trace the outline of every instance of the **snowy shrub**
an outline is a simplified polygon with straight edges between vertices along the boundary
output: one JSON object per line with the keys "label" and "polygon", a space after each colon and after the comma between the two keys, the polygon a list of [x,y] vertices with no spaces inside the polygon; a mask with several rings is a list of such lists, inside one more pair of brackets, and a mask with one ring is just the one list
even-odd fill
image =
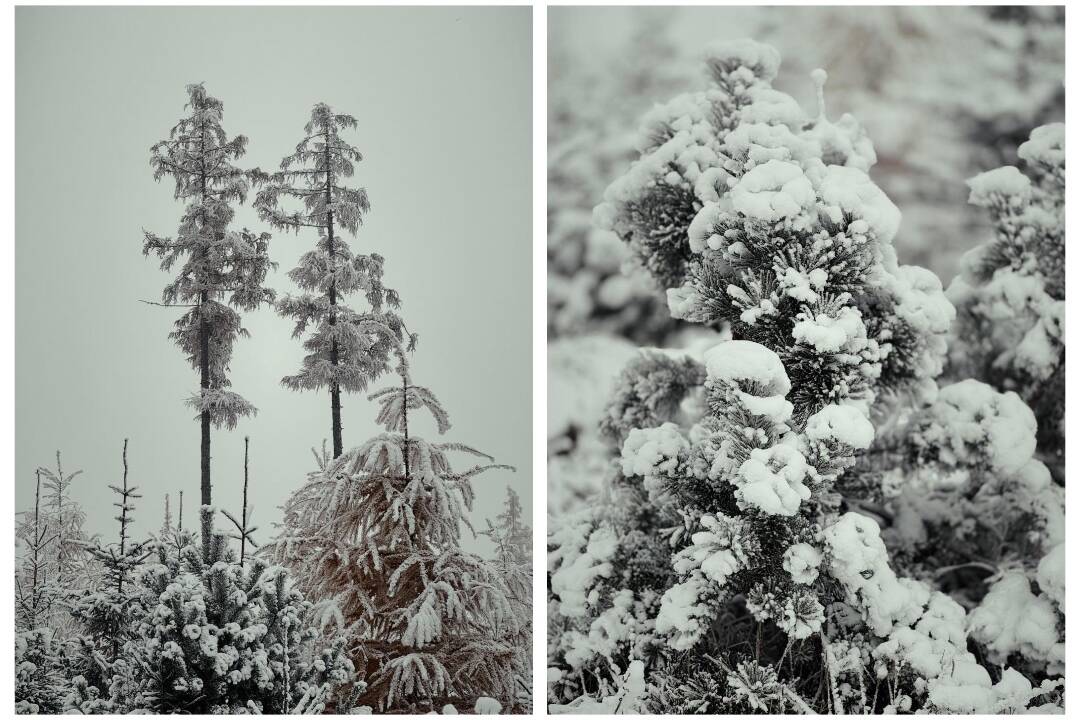
{"label": "snowy shrub", "polygon": [[994,238],[970,251],[963,257],[961,274],[949,285],[948,296],[957,309],[956,337],[949,354],[956,377],[975,377],[998,388],[1018,392],[1039,418],[1039,453],[1058,478],[1064,478],[1064,383],[1065,244],[1064,225],[1065,199],[1065,128],[1061,122],[1036,128],[1017,151],[1027,174],[1010,165],[980,174],[969,181],[971,203],[986,209],[993,223]]}
{"label": "snowy shrub", "polygon": [[14,685],[15,711],[20,714],[52,714],[61,712],[63,708],[63,670],[60,660],[61,649],[55,641],[51,629],[38,629],[16,632],[15,636]]}
{"label": "snowy shrub", "polygon": [[339,690],[348,691],[354,680],[353,667],[338,645],[323,649],[316,645],[319,635],[307,618],[310,607],[283,568],[273,567],[258,559],[239,566],[221,534],[209,546],[210,557],[204,559],[197,545],[187,544],[178,559],[159,547],[157,561],[141,575],[141,592],[147,607],[133,638],[126,642],[110,684],[111,712],[145,709],[158,713],[188,712],[205,713],[290,713],[298,708],[313,710],[324,707]]}
{"label": "snowy shrub", "polygon": [[[919,267],[898,265],[893,247],[901,212],[867,175],[877,158],[867,135],[850,115],[831,122],[824,112],[824,71],[812,72],[820,110],[812,117],[771,85],[781,62],[775,49],[748,40],[715,44],[704,56],[710,85],[650,110],[637,142],[642,154],[607,190],[594,220],[618,234],[665,293],[672,316],[730,332],[696,361],[645,351],[624,370],[600,428],[618,451],[609,483],[587,506],[554,520],[549,535],[549,703],[553,712],[621,712],[628,700],[640,712],[1003,712],[1059,704],[1063,664],[1062,495],[1035,454],[1037,422],[1021,396],[969,380],[939,389],[954,310],[935,275]],[[979,533],[1005,540],[988,559],[944,559]],[[983,566],[972,583],[957,582],[965,570]]]}
{"label": "snowy shrub", "polygon": [[[319,466],[286,503],[282,532],[272,549],[276,558],[295,570],[306,595],[316,602],[327,630],[344,636],[348,653],[369,685],[357,701],[381,711],[430,711],[451,704],[466,711],[482,696],[494,698],[506,708],[514,707],[519,690],[516,680],[527,666],[529,643],[521,641],[521,609],[513,601],[511,580],[498,565],[460,549],[460,534],[473,500],[471,478],[491,469],[508,467],[494,464],[488,455],[458,443],[432,443],[409,432],[417,419],[409,410],[427,409],[441,434],[450,428],[447,413],[430,390],[412,383],[405,348],[397,349],[400,384],[373,393],[380,406],[378,421],[387,431],[336,458],[316,454]],[[455,470],[448,459],[451,452],[462,452],[487,461],[464,470]]]}

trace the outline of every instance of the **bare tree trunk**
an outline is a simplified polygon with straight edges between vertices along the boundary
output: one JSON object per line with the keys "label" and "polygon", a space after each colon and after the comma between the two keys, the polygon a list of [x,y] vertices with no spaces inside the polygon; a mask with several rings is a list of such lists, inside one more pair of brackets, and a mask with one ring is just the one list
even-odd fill
{"label": "bare tree trunk", "polygon": [[[331,209],[333,180],[331,167],[330,140],[329,128],[324,142],[326,173],[325,201],[327,205],[327,227],[328,251],[331,267],[333,272],[335,256],[333,213]],[[333,458],[339,457],[343,451],[340,388],[336,380],[332,380],[330,384],[332,421]],[[331,281],[328,296],[330,307],[329,323],[332,331],[336,323],[336,313],[337,295],[335,282]],[[339,349],[336,337],[331,339],[331,363],[336,371],[339,363]]]}
{"label": "bare tree trunk", "polygon": [[[125,553],[127,535],[126,531],[128,522],[127,517],[128,493],[128,486],[127,482],[128,472],[127,453],[128,439],[125,438],[123,447],[122,456],[123,471],[122,486],[123,492],[121,496],[122,502],[120,521],[120,556],[123,557]],[[123,589],[123,573],[118,573],[118,589],[121,593]]]}
{"label": "bare tree trunk", "polygon": [[[201,506],[208,506],[212,504],[212,491],[210,465],[210,438],[211,420],[209,411],[204,409],[200,414],[201,432]],[[203,392],[210,388],[209,355],[209,327],[205,320],[200,316],[200,385]],[[211,514],[200,510],[202,541],[205,555],[209,550],[211,532]],[[203,296],[205,301],[206,292]]]}
{"label": "bare tree trunk", "polygon": [[34,517],[34,540],[32,564],[32,583],[31,592],[32,604],[31,629],[37,628],[39,606],[38,579],[39,569],[39,561],[38,554],[41,541],[41,535],[39,521],[40,489],[40,471],[36,471],[36,483]]}
{"label": "bare tree trunk", "polygon": [[249,475],[248,471],[249,441],[249,437],[245,437],[244,470],[244,478],[241,521],[242,523],[241,534],[241,544],[240,563],[242,567],[245,560],[245,556],[247,533],[247,510],[248,504],[247,500]]}
{"label": "bare tree trunk", "polygon": [[409,466],[409,443],[408,420],[408,397],[407,393],[408,385],[408,378],[403,369],[402,379],[403,399],[403,407],[402,412],[403,426],[404,446],[403,451],[405,480],[408,480],[410,471]]}
{"label": "bare tree trunk", "polygon": [[[200,414],[201,436],[201,476],[200,480],[201,498],[201,507],[212,506],[212,493],[210,463],[210,440],[211,418],[208,410],[204,409]],[[205,306],[209,298],[203,277],[204,287],[200,294],[199,317],[200,363],[200,387],[204,397],[210,386],[210,375],[209,346],[210,328],[205,316]],[[204,558],[208,558],[211,538],[211,515],[200,508],[200,518],[203,550]],[[204,140],[200,140],[201,169],[201,201],[204,206],[208,197],[205,167],[205,151]],[[202,212],[203,229],[205,233],[205,208]]]}
{"label": "bare tree trunk", "polygon": [[62,468],[60,451],[56,450],[58,478],[58,488],[56,504],[57,516],[57,564],[58,572],[62,570],[63,566],[63,545],[64,541],[63,536],[64,525],[63,508],[64,478]]}

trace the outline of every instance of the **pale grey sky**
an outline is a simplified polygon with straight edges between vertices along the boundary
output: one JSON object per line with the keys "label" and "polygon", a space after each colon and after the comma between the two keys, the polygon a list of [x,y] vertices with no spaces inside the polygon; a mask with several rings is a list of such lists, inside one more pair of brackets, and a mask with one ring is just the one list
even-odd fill
{"label": "pale grey sky", "polygon": [[[152,181],[148,150],[183,114],[186,84],[201,81],[225,104],[224,129],[250,138],[242,165],[273,169],[300,139],[312,105],[320,100],[359,119],[349,138],[365,155],[354,180],[369,191],[373,209],[351,245],[359,253],[378,252],[386,258],[386,283],[400,291],[407,325],[422,337],[412,363],[415,382],[431,387],[447,407],[454,426],[445,437],[473,445],[518,468],[518,473],[492,472],[475,480],[477,528],[499,508],[510,483],[531,516],[531,9],[527,8],[46,8],[16,10],[16,509],[32,505],[35,466],[52,465],[56,448],[62,450],[66,469],[84,468],[73,494],[88,512],[88,530],[115,535],[110,484],[120,481],[122,439],[129,438],[130,482],[141,488],[136,533],[160,527],[164,494],[185,490],[185,523],[194,523],[199,481],[198,425],[182,401],[197,388],[197,377],[167,335],[178,311],[141,304],[140,299],[157,300],[168,276],[141,254],[142,228],[171,236],[183,209],[168,183]],[[287,391],[279,378],[295,371],[303,354],[288,322],[267,308],[243,317],[252,338],[239,340],[232,365],[233,387],[260,408],[258,417],[213,434],[214,505],[239,507],[244,434],[251,435],[251,488],[260,540],[268,539],[280,505],[315,466],[309,450],[330,436],[328,395]],[[270,252],[280,267],[269,283],[281,292],[296,290],[285,274],[315,237],[274,233]],[[346,447],[377,433],[375,406],[362,395],[348,395],[343,410]],[[236,225],[267,231],[247,204],[238,210]],[[418,420],[418,433],[434,436],[434,422]],[[467,546],[487,550],[484,538]]]}

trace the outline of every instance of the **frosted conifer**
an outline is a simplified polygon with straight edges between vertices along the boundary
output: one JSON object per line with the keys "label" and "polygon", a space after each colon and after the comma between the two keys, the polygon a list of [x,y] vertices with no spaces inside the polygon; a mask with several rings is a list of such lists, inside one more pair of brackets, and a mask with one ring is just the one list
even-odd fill
{"label": "frosted conifer", "polygon": [[63,708],[64,669],[59,658],[61,651],[48,627],[30,630],[17,631],[15,635],[14,688],[15,712],[19,714],[59,714]]}
{"label": "frosted conifer", "polygon": [[[243,202],[248,192],[251,173],[232,164],[245,153],[247,138],[241,135],[229,139],[222,127],[223,103],[208,94],[202,84],[188,85],[188,113],[171,128],[168,138],[151,146],[151,163],[156,181],[169,176],[175,183],[174,197],[186,204],[176,236],[168,238],[144,231],[144,255],[154,254],[161,259],[161,270],[170,271],[178,265],[176,277],[163,289],[161,305],[189,308],[176,322],[171,337],[199,375],[199,391],[186,401],[195,411],[201,427],[201,505],[207,507],[212,505],[210,454],[211,426],[234,428],[240,418],[257,411],[247,400],[231,390],[228,369],[236,339],[248,333],[241,325],[240,311],[249,311],[274,298],[274,292],[262,285],[272,264],[268,256],[269,234],[229,230],[234,214],[233,204]],[[204,513],[202,533],[205,543],[212,534]]]}
{"label": "frosted conifer", "polygon": [[159,546],[156,561],[140,578],[147,611],[137,624],[137,636],[127,643],[111,688],[114,712],[137,709],[163,713],[290,713],[299,706],[311,709],[325,706],[340,688],[350,686],[353,680],[352,664],[331,647],[326,653],[314,643],[318,635],[305,617],[310,607],[283,569],[254,558],[241,567],[235,560],[224,535],[215,534],[206,556],[190,543],[183,548],[179,559]]}
{"label": "frosted conifer", "polygon": [[[946,334],[954,313],[936,277],[921,268],[898,265],[891,243],[899,225],[899,211],[866,174],[875,161],[873,146],[854,118],[827,119],[823,100],[824,71],[815,71],[819,113],[808,117],[793,99],[771,87],[780,59],[772,47],[740,41],[716,44],[706,54],[709,88],[675,98],[648,113],[639,141],[642,156],[609,188],[594,217],[622,237],[665,292],[673,316],[731,332],[698,359],[643,355],[623,376],[605,421],[605,435],[621,445],[617,471],[602,498],[552,529],[549,539],[551,699],[555,712],[602,706],[625,693],[621,686],[637,676],[635,703],[655,712],[992,712],[1023,709],[1042,696],[1055,697],[1057,681],[1044,675],[1012,673],[996,681],[967,646],[987,638],[956,600],[926,582],[896,574],[879,526],[862,504],[880,500],[887,462],[905,463],[876,436],[892,435],[887,418],[935,412],[946,349]],[[991,628],[1003,612],[988,609],[984,625]]]}
{"label": "frosted conifer", "polygon": [[[460,549],[460,535],[474,497],[470,478],[499,467],[488,455],[458,443],[432,443],[416,435],[414,410],[425,409],[433,416],[440,435],[450,428],[448,415],[430,389],[413,384],[405,348],[397,346],[399,385],[379,390],[370,397],[379,402],[378,421],[387,431],[336,458],[315,454],[319,466],[285,504],[283,527],[274,547],[274,556],[297,572],[305,592],[323,613],[326,626],[345,635],[350,655],[369,683],[359,701],[378,710],[425,711],[451,704],[468,708],[481,696],[495,697],[506,707],[514,706],[528,651],[504,641],[505,628],[517,622],[503,574],[496,565]],[[479,457],[484,461],[465,470],[454,470],[447,456],[455,451]]]}
{"label": "frosted conifer", "polygon": [[137,586],[138,573],[143,564],[152,554],[153,546],[150,540],[137,542],[130,536],[130,526],[133,521],[134,501],[140,498],[137,488],[128,484],[127,442],[125,438],[122,457],[122,484],[109,486],[116,496],[118,534],[116,542],[103,546],[97,541],[83,543],[84,550],[101,564],[102,572],[100,586],[84,590],[72,607],[71,614],[86,633],[87,641],[83,643],[84,659],[84,674],[107,683],[111,677],[109,669],[119,656],[125,641],[132,636],[135,624],[145,610]]}
{"label": "frosted conifer", "polygon": [[84,530],[85,512],[69,497],[72,483],[83,471],[65,472],[61,460],[61,452],[56,451],[56,469],[40,467],[45,493],[45,511],[56,534],[55,547],[55,575],[63,578],[67,587],[92,582],[94,575],[94,567],[86,561],[86,557],[81,544],[88,539]]}
{"label": "frosted conifer", "polygon": [[[360,152],[341,137],[340,131],[357,127],[353,116],[336,113],[325,103],[316,104],[304,129],[306,135],[292,154],[282,159],[280,171],[265,178],[255,204],[262,218],[276,228],[298,232],[305,227],[319,231],[315,249],[303,254],[298,265],[288,275],[303,291],[301,295],[283,297],[278,304],[279,313],[295,321],[294,338],[310,332],[303,344],[308,353],[299,372],[283,379],[283,385],[295,390],[329,390],[331,403],[331,426],[334,458],[342,454],[341,392],[365,391],[370,381],[388,369],[388,358],[405,330],[400,318],[393,312],[401,304],[397,292],[382,285],[384,259],[376,254],[354,254],[342,234],[344,230],[354,236],[370,206],[366,189],[348,187],[343,183],[354,175],[354,164],[363,160]],[[362,292],[370,308],[366,313],[358,313],[343,303],[346,296]],[[363,332],[364,321],[376,317],[391,334]],[[299,202],[301,208],[291,212],[280,205],[283,198]]]}
{"label": "frosted conifer", "polygon": [[995,236],[963,256],[961,273],[951,284],[947,294],[959,313],[954,329],[956,340],[950,347],[951,373],[958,377],[974,377],[1004,391],[1017,391],[1039,417],[1039,450],[1057,478],[1064,480],[1064,433],[1065,195],[1065,124],[1057,123],[1036,128],[1018,152],[1027,174],[1010,165],[983,173],[969,180],[971,202],[989,211]]}
{"label": "frosted conifer", "polygon": [[48,624],[53,605],[57,598],[57,590],[55,586],[55,564],[50,564],[49,559],[55,551],[56,537],[55,522],[50,526],[49,517],[42,513],[41,494],[41,469],[35,471],[35,501],[33,511],[24,511],[16,529],[16,538],[25,548],[25,554],[15,576],[15,611],[16,629],[29,631],[44,627]]}

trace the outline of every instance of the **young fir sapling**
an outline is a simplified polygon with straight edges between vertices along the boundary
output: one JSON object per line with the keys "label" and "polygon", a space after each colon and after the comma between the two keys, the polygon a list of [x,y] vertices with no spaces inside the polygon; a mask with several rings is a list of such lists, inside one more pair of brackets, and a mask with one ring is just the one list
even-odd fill
{"label": "young fir sapling", "polygon": [[46,626],[56,594],[56,587],[49,582],[56,579],[50,575],[50,565],[48,558],[56,539],[55,529],[50,530],[50,524],[41,512],[41,469],[35,472],[35,499],[33,512],[24,512],[16,529],[16,539],[26,546],[26,553],[15,576],[15,612],[16,630],[30,631]]}
{"label": "young fir sapling", "polygon": [[[335,458],[325,451],[315,456],[319,466],[285,504],[281,531],[272,548],[275,559],[296,570],[306,595],[322,610],[324,626],[346,638],[348,652],[370,684],[360,701],[381,711],[438,709],[448,704],[467,707],[483,695],[498,700],[504,708],[514,707],[519,689],[517,682],[528,662],[527,645],[502,640],[517,621],[504,574],[495,564],[460,549],[460,535],[474,496],[470,478],[486,471],[509,466],[495,464],[488,455],[457,442],[433,443],[417,435],[411,410],[426,409],[433,417],[440,435],[450,429],[449,416],[431,391],[413,383],[405,348],[395,345],[399,383],[370,395],[379,402],[378,421],[386,431]],[[447,455],[456,450],[488,460],[465,470],[454,470]]]}
{"label": "young fir sapling", "polygon": [[134,628],[144,610],[139,593],[135,589],[141,569],[154,552],[153,540],[137,542],[131,537],[131,525],[134,519],[135,501],[141,497],[136,487],[128,485],[128,439],[124,439],[122,455],[122,480],[120,485],[108,485],[117,498],[113,504],[120,512],[115,518],[119,528],[116,542],[103,546],[97,541],[84,543],[83,548],[102,566],[102,580],[99,586],[85,590],[72,607],[71,613],[84,632],[82,646],[85,673],[106,684],[112,677],[108,670],[120,655],[125,641],[134,636]]}
{"label": "young fir sapling", "polygon": [[[388,359],[405,332],[403,324],[394,311],[401,304],[397,292],[382,285],[383,258],[376,254],[354,254],[340,232],[346,231],[355,236],[364,215],[370,207],[366,189],[345,186],[344,182],[354,175],[354,163],[362,161],[361,153],[341,137],[340,131],[358,126],[354,117],[334,112],[324,103],[315,104],[303,138],[292,154],[282,159],[279,172],[259,178],[263,184],[254,203],[262,219],[279,229],[298,232],[305,227],[319,231],[315,249],[304,253],[288,276],[301,287],[303,294],[281,298],[277,307],[280,314],[295,321],[294,338],[311,331],[303,345],[308,352],[298,373],[284,378],[281,383],[293,390],[330,390],[333,458],[343,454],[341,392],[363,392],[371,380],[388,370]],[[371,311],[360,314],[343,303],[346,296],[362,291]],[[375,317],[392,332],[363,332],[364,321]],[[300,202],[301,208],[292,212],[281,207],[283,197]]]}
{"label": "young fir sapling", "polygon": [[969,622],[963,606],[925,582],[896,575],[876,520],[856,510],[869,485],[881,482],[874,427],[907,406],[921,408],[934,403],[953,311],[936,277],[921,268],[898,265],[891,242],[899,226],[900,212],[866,175],[876,158],[866,134],[850,115],[832,123],[823,110],[824,71],[814,71],[820,112],[809,118],[792,98],[770,87],[780,64],[776,50],[747,40],[714,45],[705,57],[711,85],[652,109],[638,138],[642,156],[607,191],[595,219],[620,234],[665,291],[673,317],[728,329],[732,338],[705,352],[702,363],[644,356],[625,374],[605,423],[607,435],[622,446],[619,467],[603,499],[555,528],[549,538],[552,709],[600,712],[617,695],[621,712],[880,711],[927,709],[945,712],[1018,710],[1057,687],[1054,680],[1007,671],[997,682],[968,649]]}
{"label": "young fir sapling", "polygon": [[244,437],[244,475],[242,495],[242,506],[240,515],[238,519],[226,510],[221,511],[236,529],[236,533],[229,533],[230,538],[239,541],[240,547],[239,561],[242,566],[245,561],[247,545],[251,545],[256,550],[259,546],[251,535],[259,529],[251,524],[251,520],[254,508],[248,506],[248,488],[249,480],[248,467],[249,437]]}
{"label": "young fir sapling", "polygon": [[167,139],[152,145],[150,161],[156,181],[169,176],[175,183],[174,197],[186,203],[176,237],[164,237],[144,231],[144,256],[152,253],[161,259],[161,270],[168,271],[180,264],[175,279],[163,288],[162,306],[189,308],[176,322],[171,337],[199,375],[199,392],[186,401],[196,412],[201,431],[201,523],[204,546],[209,542],[212,496],[210,452],[211,426],[234,428],[241,417],[255,414],[255,406],[230,389],[228,371],[235,341],[248,333],[242,326],[239,311],[249,311],[274,300],[274,292],[262,285],[273,264],[268,257],[269,234],[228,230],[234,215],[233,204],[244,202],[253,173],[232,164],[245,153],[247,138],[241,135],[229,139],[222,127],[223,103],[208,94],[202,84],[188,85],[188,114],[174,125]]}

